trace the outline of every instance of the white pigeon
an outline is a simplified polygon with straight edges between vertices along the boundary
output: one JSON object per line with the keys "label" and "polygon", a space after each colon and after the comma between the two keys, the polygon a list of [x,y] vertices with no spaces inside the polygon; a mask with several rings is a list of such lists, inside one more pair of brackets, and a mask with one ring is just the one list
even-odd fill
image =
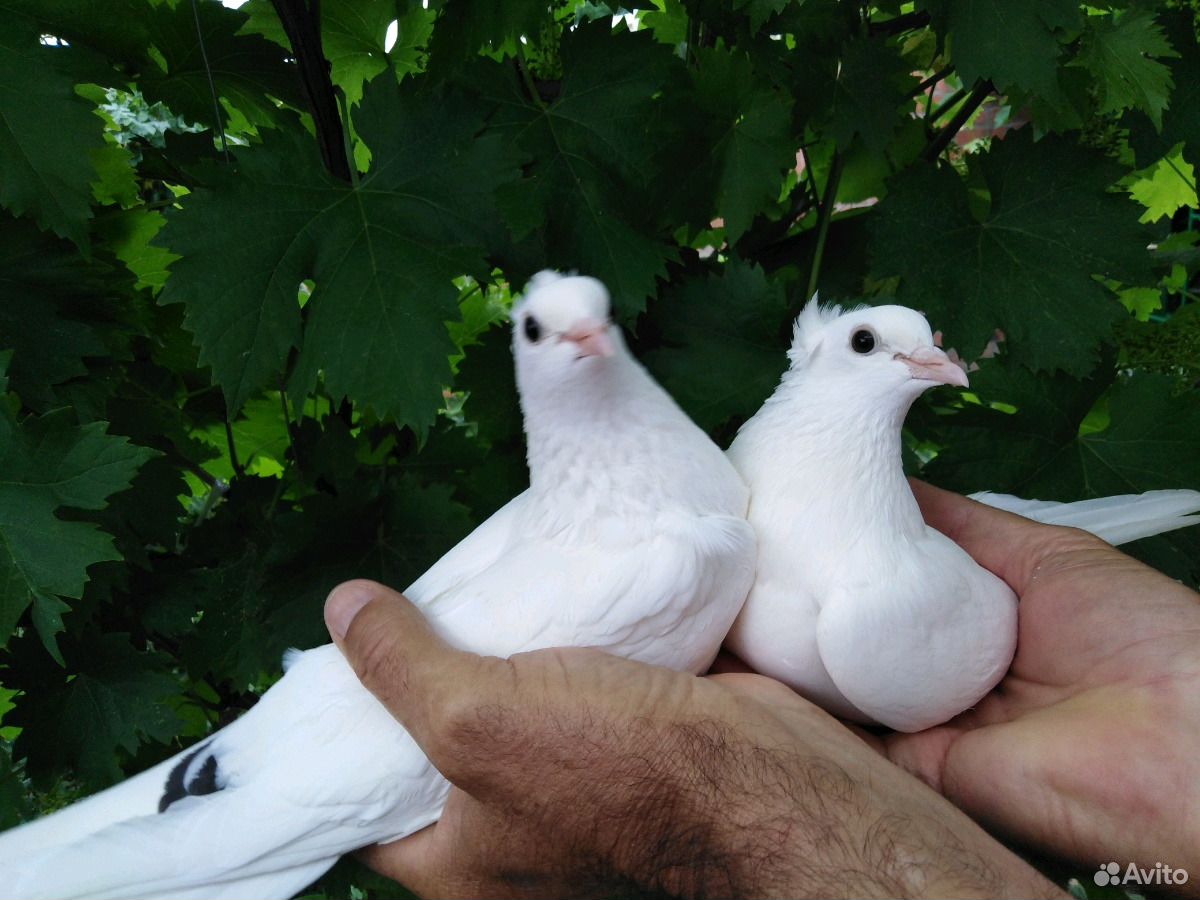
{"label": "white pigeon", "polygon": [[[513,312],[516,371],[528,441],[531,485],[451,550],[406,591],[442,637],[463,650],[502,656],[550,646],[591,646],[646,662],[699,673],[709,666],[750,588],[755,554],[754,534],[744,517],[749,494],[726,457],[632,358],[609,316],[609,296],[600,281],[546,273],[536,276]],[[361,685],[335,646],[328,645],[285,659],[286,675],[245,715],[186,753],[60,813],[0,835],[3,894],[24,898],[284,898],[301,890],[349,850],[406,836],[438,819],[449,788],[405,731]]]}
{"label": "white pigeon", "polygon": [[[756,581],[725,645],[759,672],[781,680],[836,715],[912,733],[945,721],[978,701],[1004,676],[1015,650],[1018,604],[1010,588],[944,535],[926,525],[901,468],[901,426],[912,403],[924,391],[938,384],[967,386],[966,373],[937,348],[924,316],[900,306],[843,310],[819,307],[814,297],[797,319],[788,368],[775,392],[741,430],[727,452],[752,492],[748,517],[760,540]],[[1085,528],[1112,542],[1122,542],[1195,523],[1197,518],[1183,515],[1200,509],[1200,493],[1180,489],[1060,505],[985,493],[977,499],[1045,521]]]}

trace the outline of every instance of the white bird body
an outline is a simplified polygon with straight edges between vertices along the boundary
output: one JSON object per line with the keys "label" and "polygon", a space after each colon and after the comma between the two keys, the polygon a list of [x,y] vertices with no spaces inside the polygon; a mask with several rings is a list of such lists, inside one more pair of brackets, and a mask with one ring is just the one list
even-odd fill
{"label": "white bird body", "polygon": [[[441,636],[458,648],[498,656],[554,646],[592,646],[646,662],[698,672],[708,667],[744,599],[753,576],[754,536],[744,516],[748,493],[727,459],[629,355],[616,328],[608,322],[607,294],[596,280],[542,274],[514,311],[514,348],[528,440],[531,485],[450,551],[406,591]],[[0,863],[6,873],[6,893],[25,898],[288,897],[305,887],[348,850],[409,835],[439,818],[449,787],[402,728],[359,681],[335,645],[289,654],[284,677],[243,717],[184,754],[67,810],[0,836]],[[157,807],[170,778],[179,796],[160,814]],[[535,340],[526,320],[537,315]]]}
{"label": "white bird body", "polygon": [[[813,301],[798,319],[789,368],[774,394],[743,427],[727,453],[752,491],[748,517],[760,540],[756,581],[725,645],[757,671],[779,679],[833,713],[860,722],[877,722],[900,731],[917,731],[945,721],[980,700],[1005,674],[1016,646],[1018,601],[1006,583],[974,562],[960,547],[924,522],[901,466],[901,426],[911,404],[922,391],[938,383],[966,384],[965,377],[934,344],[929,327],[921,315],[899,306],[847,311],[820,309]],[[1200,493],[1170,490],[1132,498],[1107,498],[1073,513],[1074,504],[1046,504],[989,494],[982,500],[1088,527],[1128,540],[1192,523],[1181,514],[1200,508]],[[868,352],[855,351],[852,341],[862,329],[871,333]]]}

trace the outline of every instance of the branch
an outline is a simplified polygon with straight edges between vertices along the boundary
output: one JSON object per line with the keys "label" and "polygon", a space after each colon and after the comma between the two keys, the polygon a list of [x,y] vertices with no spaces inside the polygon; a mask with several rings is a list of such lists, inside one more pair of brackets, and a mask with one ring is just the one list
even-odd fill
{"label": "branch", "polygon": [[936,108],[931,105],[926,116],[926,122],[931,125],[943,117],[947,111],[955,107],[967,94],[966,88],[964,87],[955,91],[940,104]]}
{"label": "branch", "polygon": [[931,162],[937,159],[955,137],[959,131],[994,89],[991,81],[983,81],[977,84],[958,111],[947,124],[930,142],[921,152],[920,157]]}
{"label": "branch", "polygon": [[299,473],[304,474],[300,461],[297,444],[297,427],[293,422],[287,399],[286,386],[282,376],[279,382],[279,390],[282,413],[285,421],[285,426],[292,455],[292,461]]}
{"label": "branch", "polygon": [[225,163],[230,163],[230,157],[227,138],[224,128],[222,114],[210,63],[207,54],[203,36],[203,31],[197,4],[197,0],[190,0],[196,29],[197,41],[205,71],[213,105],[214,117],[214,125],[219,132],[221,147]]}
{"label": "branch", "polygon": [[245,471],[241,465],[237,453],[230,419],[227,406],[223,418],[228,450],[230,455],[231,466],[239,478],[245,476]]}
{"label": "branch", "polygon": [[330,65],[323,53],[320,29],[319,0],[311,0],[311,7],[303,0],[270,0],[289,39],[313,117],[318,142],[326,168],[336,177],[351,183],[351,171],[346,152],[343,126],[333,85],[330,78]]}
{"label": "branch", "polygon": [[931,18],[929,13],[924,11],[901,14],[891,19],[878,22],[869,22],[868,27],[870,35],[895,35],[906,31],[919,29],[928,25]]}
{"label": "branch", "polygon": [[518,52],[515,62],[531,100],[540,110],[545,111],[546,105],[539,91],[529,67],[522,43],[518,42],[517,47]]}
{"label": "branch", "polygon": [[817,244],[813,256],[807,290],[803,300],[807,303],[816,292],[822,258],[830,224],[834,209],[837,191],[844,163],[843,155],[835,149],[821,202],[819,212]]}
{"label": "branch", "polygon": [[923,93],[945,78],[954,71],[954,65],[948,65],[924,80],[909,92],[909,97],[916,97]]}

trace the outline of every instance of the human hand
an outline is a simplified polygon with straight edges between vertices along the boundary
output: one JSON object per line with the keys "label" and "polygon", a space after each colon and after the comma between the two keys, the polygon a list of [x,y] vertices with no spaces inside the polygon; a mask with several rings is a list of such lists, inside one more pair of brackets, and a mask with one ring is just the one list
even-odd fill
{"label": "human hand", "polygon": [[998,687],[975,707],[946,724],[915,734],[893,734],[883,740],[886,753],[991,829],[1093,866],[1110,861],[1153,869],[1156,862],[1190,871],[1193,894],[1200,876],[1200,595],[1079,530],[1041,525],[915,481],[911,484],[927,521],[963,546],[978,562],[1006,580],[1020,598],[1018,646],[1010,671]]}
{"label": "human hand", "polygon": [[435,636],[418,611],[397,592],[361,580],[335,588],[325,607],[331,633],[363,682],[405,726],[454,787],[439,823],[403,840],[364,851],[365,862],[424,896],[580,896],[646,894],[677,896],[1056,896],[1054,887],[933,791],[880,756],[834,719],[770,678],[742,674],[699,678],[585,649],[545,650],[501,660],[452,650]]}

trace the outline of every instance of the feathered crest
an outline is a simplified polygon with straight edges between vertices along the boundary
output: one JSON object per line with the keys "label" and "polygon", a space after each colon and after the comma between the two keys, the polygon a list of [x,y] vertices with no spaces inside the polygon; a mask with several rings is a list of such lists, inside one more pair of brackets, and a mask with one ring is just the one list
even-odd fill
{"label": "feathered crest", "polygon": [[510,315],[515,319],[516,315],[524,308],[530,295],[539,290],[543,289],[567,276],[557,271],[546,269],[538,272],[531,277],[510,310]]}
{"label": "feathered crest", "polygon": [[528,294],[545,287],[564,278],[573,273],[561,273],[557,271],[549,269],[545,269],[540,271],[533,275],[527,284],[523,293]]}
{"label": "feathered crest", "polygon": [[793,367],[801,365],[809,358],[817,346],[821,332],[827,324],[843,315],[843,309],[837,304],[819,305],[819,294],[815,293],[810,301],[803,307],[794,324],[792,345],[788,351],[788,357]]}

